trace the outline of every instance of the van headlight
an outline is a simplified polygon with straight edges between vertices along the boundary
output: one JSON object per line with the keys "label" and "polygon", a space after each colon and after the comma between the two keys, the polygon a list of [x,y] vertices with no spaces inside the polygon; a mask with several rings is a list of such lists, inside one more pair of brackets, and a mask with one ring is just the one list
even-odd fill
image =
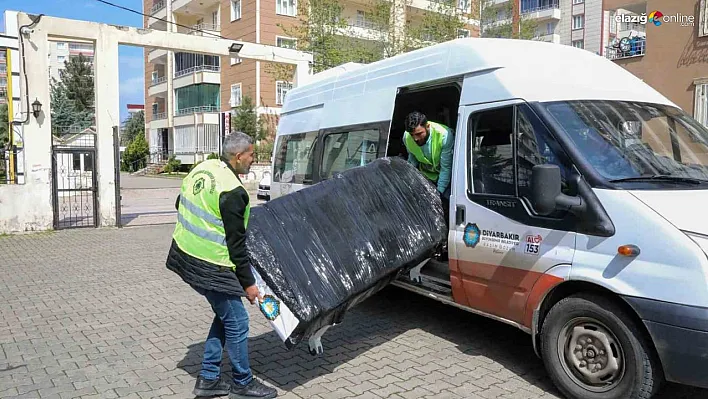
{"label": "van headlight", "polygon": [[684,231],[685,234],[695,242],[703,250],[707,257],[708,255],[708,236],[691,232],[688,232]]}

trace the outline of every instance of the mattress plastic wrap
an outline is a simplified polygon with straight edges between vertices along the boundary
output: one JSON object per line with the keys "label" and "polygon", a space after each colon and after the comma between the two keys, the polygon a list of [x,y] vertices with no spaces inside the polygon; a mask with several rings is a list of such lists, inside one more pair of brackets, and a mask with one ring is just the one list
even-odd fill
{"label": "mattress plastic wrap", "polygon": [[415,266],[432,255],[437,247],[448,238],[441,201],[435,188],[413,167],[401,158],[381,158],[368,164],[336,174],[332,178],[252,208],[248,229],[247,245],[257,279],[268,295],[260,307],[289,349],[322,327],[340,323],[347,310],[382,289],[402,272]]}

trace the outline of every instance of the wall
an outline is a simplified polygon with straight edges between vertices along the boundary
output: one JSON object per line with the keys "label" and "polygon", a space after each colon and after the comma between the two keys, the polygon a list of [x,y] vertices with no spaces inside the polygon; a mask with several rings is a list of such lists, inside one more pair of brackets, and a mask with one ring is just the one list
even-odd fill
{"label": "wall", "polygon": [[[257,91],[256,86],[256,60],[244,59],[239,63],[231,65],[231,57],[222,57],[221,76],[221,107],[222,111],[227,111],[231,110],[230,100],[231,94],[231,84],[241,83],[242,89],[242,96],[248,95],[255,100]],[[238,39],[251,42],[256,42],[256,0],[241,0],[241,18],[232,22],[231,19],[231,0],[222,0],[220,13],[221,23],[221,35],[227,38],[234,39]]]}
{"label": "wall", "polygon": [[[698,37],[698,22],[700,14],[699,6],[700,0],[677,1],[673,0],[647,0],[647,14],[654,10],[660,10],[665,15],[674,15],[678,13],[695,16],[695,26],[691,27],[682,26],[676,23],[663,23],[660,27],[649,23],[646,28],[647,48],[644,56],[614,61],[650,85],[691,115],[693,115],[694,103],[694,78],[708,77],[708,37]],[[604,8],[608,10],[635,3],[633,1],[605,0]]]}

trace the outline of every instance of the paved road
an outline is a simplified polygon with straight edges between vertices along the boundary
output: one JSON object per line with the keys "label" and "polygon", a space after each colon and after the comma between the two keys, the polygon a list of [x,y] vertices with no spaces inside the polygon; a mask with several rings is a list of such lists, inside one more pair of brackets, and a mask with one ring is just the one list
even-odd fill
{"label": "paved road", "polygon": [[[123,226],[131,227],[138,226],[176,223],[177,213],[175,209],[175,202],[180,189],[181,179],[176,178],[141,176],[133,176],[127,173],[121,173],[121,219]],[[253,195],[251,199],[252,207],[263,202]]]}
{"label": "paved road", "polygon": [[[0,238],[2,272],[0,276],[0,398],[189,398],[199,368],[202,347],[212,317],[207,303],[163,266],[173,226],[161,225],[118,229],[78,230]],[[251,315],[250,346],[253,371],[268,384],[277,387],[282,398],[468,398],[557,398],[540,361],[535,357],[527,335],[511,327],[443,305],[392,287],[352,309],[343,322],[324,335],[325,356],[313,359],[303,346],[287,352],[260,312],[247,305]],[[708,391],[668,385],[659,398],[707,398]]]}

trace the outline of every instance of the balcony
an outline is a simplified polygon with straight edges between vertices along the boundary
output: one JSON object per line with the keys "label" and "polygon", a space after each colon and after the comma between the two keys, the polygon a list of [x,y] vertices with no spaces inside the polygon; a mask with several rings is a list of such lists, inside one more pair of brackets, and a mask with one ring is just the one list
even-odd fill
{"label": "balcony", "polygon": [[192,26],[192,30],[188,33],[191,35],[212,37],[216,37],[219,36],[220,30],[220,26],[212,24],[203,23]]}
{"label": "balcony", "polygon": [[197,15],[207,15],[206,10],[216,7],[220,4],[220,0],[172,0],[172,12],[179,14],[183,14],[192,16]]}
{"label": "balcony", "polygon": [[174,122],[174,126],[181,126],[203,124],[219,124],[218,112],[220,111],[220,107],[216,105],[209,105],[207,106],[198,106],[177,110],[175,113]]}
{"label": "balcony", "polygon": [[160,120],[167,119],[167,115],[166,112],[162,112],[158,113],[154,113],[152,116],[152,117],[151,121],[155,121]]}
{"label": "balcony", "polygon": [[166,93],[167,89],[167,79],[165,75],[156,79],[152,80],[148,89],[148,96],[160,96],[161,93]]}
{"label": "balcony", "polygon": [[156,129],[167,128],[168,126],[167,112],[161,112],[159,113],[154,113],[152,116],[150,124],[150,129]]}
{"label": "balcony", "polygon": [[220,84],[220,66],[208,65],[201,65],[176,71],[174,77],[174,87],[177,88],[183,87],[194,84],[207,83]]}
{"label": "balcony", "polygon": [[348,26],[344,28],[339,28],[339,33],[342,35],[367,40],[380,40],[383,33],[376,29],[373,23],[369,21],[365,21],[353,19],[348,20]]}
{"label": "balcony", "polygon": [[166,5],[165,0],[161,0],[159,1],[153,2],[153,6],[150,9],[148,14],[155,18],[148,18],[149,25],[152,21],[156,21],[158,19],[166,19],[167,15]]}
{"label": "balcony", "polygon": [[553,4],[541,5],[536,7],[526,8],[521,11],[521,16],[525,18],[534,19],[539,21],[550,20],[561,20],[561,14],[560,5],[556,3],[551,3]]}
{"label": "balcony", "polygon": [[558,44],[560,44],[561,40],[561,38],[559,34],[547,34],[543,35],[540,35],[535,38],[536,40],[553,43]]}
{"label": "balcony", "polygon": [[162,64],[166,64],[167,60],[167,50],[161,49],[152,49],[148,54],[148,62],[151,63]]}
{"label": "balcony", "polygon": [[646,38],[640,37],[636,37],[634,38],[624,38],[616,42],[616,44],[608,46],[605,54],[607,59],[614,60],[638,57],[645,55],[646,49]]}

